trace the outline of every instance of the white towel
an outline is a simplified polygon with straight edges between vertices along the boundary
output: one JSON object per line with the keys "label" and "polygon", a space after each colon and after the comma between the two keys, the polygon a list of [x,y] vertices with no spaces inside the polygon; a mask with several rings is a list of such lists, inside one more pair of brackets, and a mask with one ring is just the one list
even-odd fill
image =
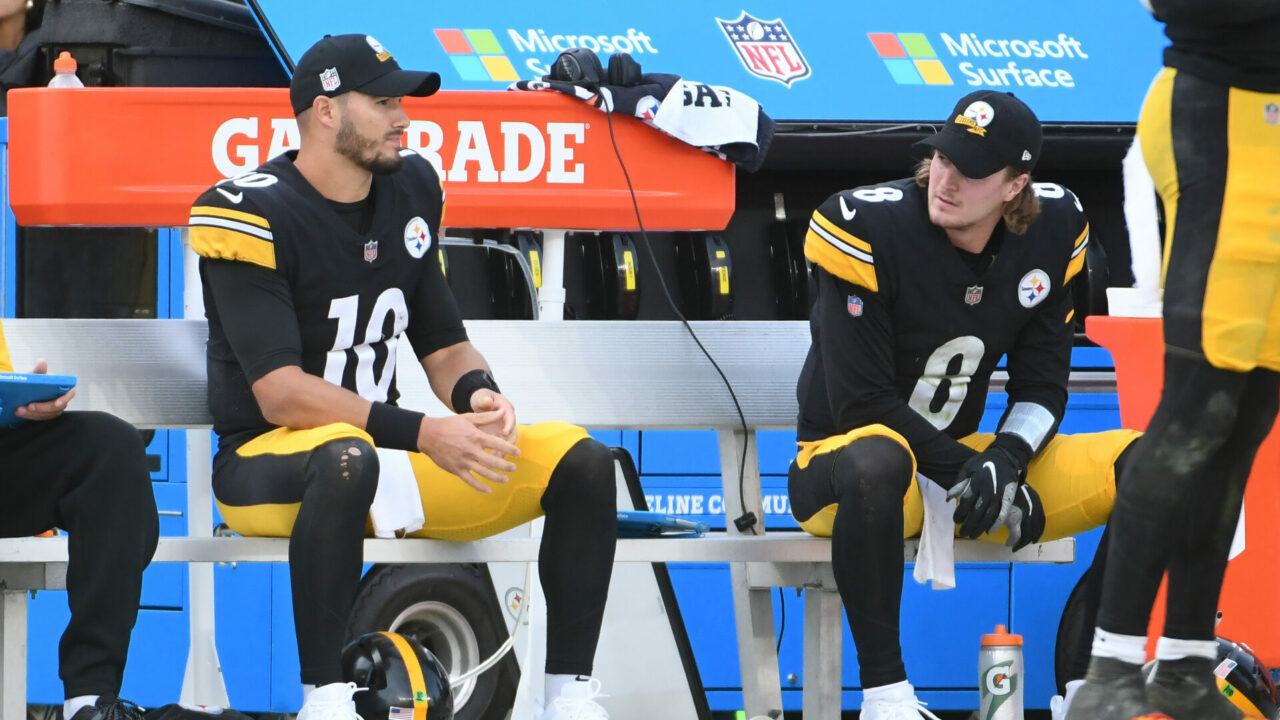
{"label": "white towel", "polygon": [[955,585],[954,550],[954,538],[955,526],[953,520],[955,501],[946,500],[947,491],[923,475],[916,474],[924,505],[924,519],[913,577],[916,582],[922,584],[931,581],[933,590],[953,589]]}
{"label": "white towel", "polygon": [[375,536],[381,538],[394,538],[402,531],[406,534],[421,529],[425,522],[422,499],[407,451],[377,448],[380,469],[378,484],[370,511]]}

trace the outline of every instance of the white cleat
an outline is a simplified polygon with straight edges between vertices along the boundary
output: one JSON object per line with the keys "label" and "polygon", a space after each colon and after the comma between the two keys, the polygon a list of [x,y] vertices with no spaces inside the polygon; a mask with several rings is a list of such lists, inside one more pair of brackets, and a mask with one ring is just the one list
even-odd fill
{"label": "white cleat", "polygon": [[601,692],[601,684],[598,679],[590,678],[586,680],[570,682],[564,685],[557,697],[540,709],[535,706],[535,720],[609,720],[608,712],[595,699],[605,697]]}

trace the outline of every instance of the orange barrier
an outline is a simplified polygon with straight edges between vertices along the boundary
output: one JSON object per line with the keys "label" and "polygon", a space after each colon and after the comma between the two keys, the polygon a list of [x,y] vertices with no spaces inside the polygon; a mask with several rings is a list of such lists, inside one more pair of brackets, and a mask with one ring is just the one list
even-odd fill
{"label": "orange barrier", "polygon": [[[9,91],[10,202],[18,222],[25,225],[185,226],[192,201],[220,178],[242,174],[298,142],[297,129],[284,89],[164,88],[32,89]],[[612,144],[606,115],[580,101],[552,92],[445,91],[428,98],[405,98],[405,107],[413,122],[402,143],[423,153],[441,170],[448,194],[444,224],[452,227],[547,228],[589,230],[636,229],[635,212]],[[716,231],[725,227],[734,209],[735,179],[733,165],[663,134],[634,118],[612,115],[619,150],[627,165],[646,228]]]}
{"label": "orange barrier", "polygon": [[[1274,427],[1258,451],[1245,495],[1246,531],[1246,549],[1229,563],[1219,606],[1224,615],[1217,634],[1236,641],[1247,643],[1269,667],[1280,665],[1280,609],[1276,606],[1280,593],[1280,579],[1275,570],[1274,548],[1280,544],[1280,484],[1276,475],[1280,464],[1280,431]],[[1163,347],[1162,324],[1160,319],[1091,316],[1086,319],[1086,334],[1110,351],[1114,359],[1122,422],[1126,428],[1145,429],[1159,401],[1163,384]],[[1163,584],[1155,606],[1149,632],[1148,654],[1154,657],[1154,640],[1163,630],[1165,588]]]}

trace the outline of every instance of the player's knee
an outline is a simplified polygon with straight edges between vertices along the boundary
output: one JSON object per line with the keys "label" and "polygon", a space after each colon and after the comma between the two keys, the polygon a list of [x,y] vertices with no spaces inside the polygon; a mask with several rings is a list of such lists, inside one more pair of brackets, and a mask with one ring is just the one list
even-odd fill
{"label": "player's knee", "polygon": [[836,460],[832,472],[833,491],[841,503],[850,503],[869,512],[875,512],[892,507],[901,508],[902,499],[910,486],[913,465],[911,455],[901,444],[889,438],[874,436],[856,440],[842,451]]}
{"label": "player's knee", "polygon": [[554,470],[542,499],[543,510],[555,507],[557,503],[571,500],[580,510],[595,510],[612,513],[617,509],[615,468],[612,453],[608,447],[592,438],[585,438],[574,445],[563,457]]}
{"label": "player's knee", "polygon": [[366,508],[371,503],[378,484],[379,463],[375,448],[368,442],[360,438],[351,437],[326,442],[315,449],[308,464],[314,481],[324,483],[326,496],[331,499],[340,498],[344,501]]}
{"label": "player's knee", "polygon": [[90,446],[94,450],[92,462],[112,468],[111,480],[123,489],[144,487],[150,493],[150,476],[146,466],[145,448],[141,433],[126,421],[108,413],[93,411],[86,411],[66,414],[65,421],[74,424],[71,434],[75,442]]}

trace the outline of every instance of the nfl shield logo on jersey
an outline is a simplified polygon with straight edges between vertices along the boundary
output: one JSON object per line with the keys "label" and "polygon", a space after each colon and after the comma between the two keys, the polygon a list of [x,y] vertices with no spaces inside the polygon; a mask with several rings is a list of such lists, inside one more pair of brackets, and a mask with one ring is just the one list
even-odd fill
{"label": "nfl shield logo on jersey", "polygon": [[1273,103],[1268,103],[1264,108],[1264,120],[1270,125],[1275,126],[1280,125],[1280,105]]}
{"label": "nfl shield logo on jersey", "polygon": [[378,256],[378,240],[369,240],[364,246],[364,252],[363,257],[365,262],[372,263]]}
{"label": "nfl shield logo on jersey", "polygon": [[792,82],[810,76],[810,67],[781,18],[766,21],[755,18],[743,11],[737,20],[716,19],[727,38],[738,54],[740,60],[748,71],[760,77],[777,81],[789,87]]}
{"label": "nfl shield logo on jersey", "polygon": [[975,305],[981,301],[983,293],[983,287],[976,285],[967,287],[964,300],[967,305]]}
{"label": "nfl shield logo on jersey", "polygon": [[850,316],[855,317],[860,317],[863,313],[863,301],[857,296],[851,295],[847,297],[847,310]]}

